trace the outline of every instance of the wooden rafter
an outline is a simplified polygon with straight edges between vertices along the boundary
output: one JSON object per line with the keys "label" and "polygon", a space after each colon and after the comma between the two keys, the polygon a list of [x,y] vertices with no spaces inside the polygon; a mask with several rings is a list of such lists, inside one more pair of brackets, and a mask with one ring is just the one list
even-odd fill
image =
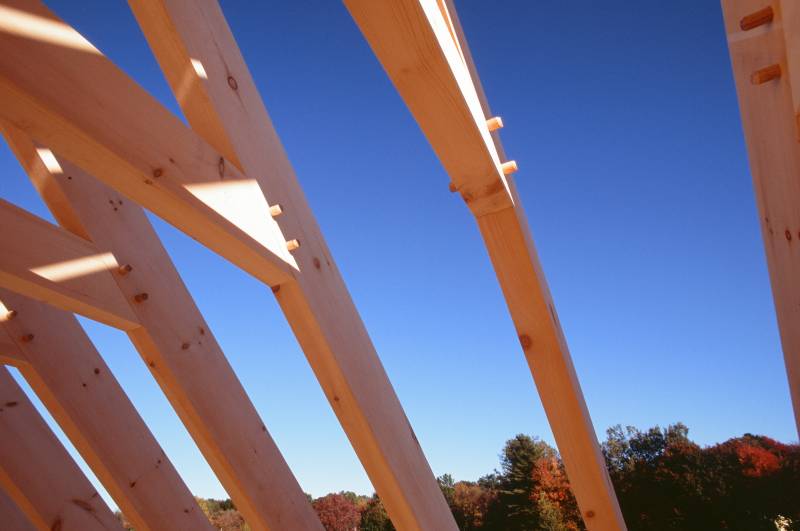
{"label": "wooden rafter", "polygon": [[182,480],[75,318],[60,310],[0,288],[0,313],[16,312],[14,317],[0,322],[19,349],[25,361],[17,366],[19,370],[124,513],[139,530],[186,529],[211,530],[211,526]]}
{"label": "wooden rafter", "polygon": [[496,211],[513,206],[513,200],[500,158],[489,131],[481,104],[451,22],[443,16],[444,3],[440,0],[404,0],[395,2],[360,0],[345,0],[345,4],[392,81],[411,111],[451,179],[451,188],[459,192],[475,215]]}
{"label": "wooden rafter", "polygon": [[68,311],[75,312],[121,329],[132,329],[139,326],[135,315],[117,287],[111,271],[116,271],[118,266],[110,253],[102,251],[91,243],[0,199],[0,247],[3,251],[0,255],[0,286],[16,291],[27,296],[53,304]]}
{"label": "wooden rafter", "polygon": [[51,172],[36,155],[41,150],[21,130],[7,126],[3,133],[56,219],[72,232],[85,234],[92,242],[110,251],[125,267],[123,275],[117,275],[120,290],[129,301],[142,293],[148,293],[147,301],[132,306],[141,328],[129,332],[129,336],[211,466],[252,529],[280,529],[289,521],[304,529],[320,528],[319,521],[192,298],[141,207],[131,202],[123,202],[118,194],[66,160],[53,155],[64,172]]}
{"label": "wooden rafter", "polygon": [[[20,23],[16,31],[0,28],[0,87],[0,117],[85,169],[94,176],[156,214],[267,284],[277,285],[292,277],[294,263],[279,228],[269,214],[269,207],[255,182],[193,132],[75,31],[37,0],[2,0],[2,16],[13,23],[18,16],[37,23],[28,25]],[[29,28],[53,28],[45,36]]]}
{"label": "wooden rafter", "polygon": [[0,487],[0,519],[8,531],[37,531],[37,529],[7,494]]}
{"label": "wooden rafter", "polygon": [[[5,365],[18,365],[22,363],[23,359],[21,354],[15,343],[2,326],[0,326],[0,364]],[[0,323],[10,317],[4,314],[0,314]],[[0,308],[0,313],[2,313],[4,309]]]}
{"label": "wooden rafter", "polygon": [[414,116],[451,178],[451,189],[458,191],[475,216],[504,294],[524,352],[533,376],[587,528],[594,530],[622,530],[625,526],[569,352],[513,180],[508,174],[517,167],[506,159],[497,136],[490,132],[500,124],[492,119],[453,5],[441,0],[400,0],[396,1],[344,0],[347,7],[381,63]]}
{"label": "wooden rafter", "polygon": [[725,24],[744,131],[749,153],[750,165],[769,272],[797,429],[800,435],[800,310],[800,180],[800,64],[800,8],[795,1],[771,0],[722,0]]}
{"label": "wooden rafter", "polygon": [[134,1],[129,2],[192,128],[219,151],[238,161],[245,173],[258,181],[271,203],[280,205],[283,212],[277,219],[287,237],[299,240],[301,246],[293,253],[300,271],[293,278],[273,290],[317,377],[372,482],[383,501],[395,526],[401,529],[455,529],[455,523],[399,401],[322,236],[232,34],[216,1],[199,3],[182,0]]}
{"label": "wooden rafter", "polygon": [[23,391],[5,367],[0,367],[0,471],[0,485],[37,528],[43,531],[55,529],[96,530],[122,530],[120,523],[43,420]]}

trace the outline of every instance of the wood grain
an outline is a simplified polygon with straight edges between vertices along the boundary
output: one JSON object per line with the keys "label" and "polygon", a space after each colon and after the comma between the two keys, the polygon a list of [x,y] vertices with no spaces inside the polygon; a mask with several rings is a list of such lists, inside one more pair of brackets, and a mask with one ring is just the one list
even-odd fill
{"label": "wood grain", "polygon": [[[6,308],[14,308],[19,314],[13,319],[0,322],[10,337],[14,339],[26,362],[17,367],[56,421],[126,516],[138,530],[192,529],[211,531],[211,527],[192,495],[74,316],[63,311],[0,288],[0,300]],[[31,336],[29,340],[24,341],[17,339]]]}
{"label": "wood grain", "polygon": [[128,301],[143,293],[149,294],[146,300],[132,306],[141,328],[128,333],[130,338],[228,493],[253,529],[282,529],[291,523],[306,529],[320,528],[319,521],[212,333],[143,210],[65,159],[53,155],[65,171],[53,174],[36,156],[38,147],[20,130],[8,125],[3,133],[56,219],[71,231],[85,234],[97,245],[112,251],[118,262],[126,264],[125,274],[117,275],[118,288]]}
{"label": "wood grain", "polygon": [[113,256],[87,241],[45,221],[5,201],[0,200],[0,250],[0,286],[13,290],[35,299],[45,301],[68,311],[75,312],[117,328],[128,330],[138,327],[138,321],[129,304],[118,290],[111,272],[117,268]]}
{"label": "wood grain", "polygon": [[[724,0],[722,4],[726,30],[753,182],[783,351],[798,433],[800,435],[800,207],[800,145],[798,141],[798,113],[800,107],[800,9],[794,1],[774,2],[774,20],[749,31],[741,31],[740,19],[765,7],[762,0]],[[753,73],[772,64],[780,65],[786,75],[763,84],[754,85],[749,81]]]}
{"label": "wood grain", "polygon": [[[0,434],[0,485],[35,526],[42,531],[55,529],[96,531],[101,530],[122,530],[121,524],[49,428],[6,368],[0,366]],[[5,521],[0,519],[5,530]]]}
{"label": "wood grain", "polygon": [[591,530],[622,530],[626,529],[571,358],[511,173],[516,170],[516,163],[507,160],[497,130],[489,132],[491,112],[453,3],[448,0],[399,0],[395,1],[345,0],[345,4],[450,176],[451,181],[475,216],[508,306],[521,345],[529,365],[586,526]]}
{"label": "wood grain", "polygon": [[[1,14],[14,24],[14,15],[36,23],[17,26],[18,31],[0,31],[0,116],[46,146],[87,170],[94,176],[151,211],[269,285],[276,285],[290,278],[294,270],[294,262],[277,225],[268,213],[268,206],[256,183],[218,151],[212,148],[90,44],[75,30],[62,21],[37,0],[3,0]],[[32,30],[43,26],[55,29],[44,34]],[[52,35],[58,35],[60,40],[53,43]]]}
{"label": "wood grain", "polygon": [[[273,290],[328,399],[396,527],[403,530],[427,529],[446,530],[457,528],[424,455],[310,209],[256,87],[217,2],[212,1],[197,3],[184,0],[146,1],[133,0],[129,2],[192,128],[215,148],[240,164],[245,173],[257,180],[271,204],[281,204],[282,214],[276,219],[288,239],[297,239],[302,245],[292,253],[299,269],[294,278]],[[201,63],[205,75],[199,75],[193,61]]]}

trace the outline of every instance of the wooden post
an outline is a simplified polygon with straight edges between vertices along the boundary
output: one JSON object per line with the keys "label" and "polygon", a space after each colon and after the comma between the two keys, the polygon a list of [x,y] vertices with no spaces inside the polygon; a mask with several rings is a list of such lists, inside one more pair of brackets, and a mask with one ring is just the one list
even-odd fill
{"label": "wooden post", "polygon": [[476,218],[513,320],[521,346],[528,362],[586,526],[591,530],[622,530],[626,529],[555,309],[511,174],[517,165],[508,163],[497,133],[486,120],[492,117],[452,1],[400,0],[392,2],[364,0],[345,0],[345,4],[448,172],[452,182]]}
{"label": "wooden post", "polygon": [[331,404],[397,529],[456,530],[455,522],[323,238],[244,61],[217,2],[211,1],[199,3],[184,0],[130,1],[131,6],[193,130],[259,183],[270,204],[280,204],[283,212],[277,219],[287,239],[296,239],[302,244],[292,253],[300,271],[292,279],[273,289],[285,314]]}
{"label": "wooden post", "polygon": [[77,234],[84,234],[96,245],[107,250],[128,267],[118,272],[118,289],[128,301],[147,292],[148,297],[132,307],[142,327],[128,333],[132,341],[226,490],[253,529],[280,529],[290,522],[304,529],[321,529],[319,520],[243,388],[142,209],[64,159],[54,155],[64,172],[54,174],[37,155],[40,149],[19,129],[6,125],[3,132],[9,144],[59,223]]}
{"label": "wooden post", "polygon": [[3,522],[4,528],[8,531],[38,531],[37,529],[7,494],[0,487],[0,522]]}
{"label": "wooden post", "polygon": [[[0,366],[0,434],[0,485],[37,528],[46,531],[54,529],[101,530],[122,529],[120,523],[66,451],[6,368]],[[4,529],[6,523],[0,520]]]}
{"label": "wooden post", "polygon": [[[722,4],[729,47],[753,181],[780,334],[798,434],[800,434],[800,302],[800,180],[800,32],[800,8],[795,1],[723,0]],[[773,65],[777,65],[782,75],[775,77],[758,74]],[[754,75],[762,84],[752,84]]]}
{"label": "wooden post", "polygon": [[14,309],[18,316],[0,323],[15,342],[25,360],[18,368],[125,515],[133,522],[137,530],[188,529],[211,530],[211,526],[171,463],[74,317],[60,310],[5,290],[0,290],[1,310]]}

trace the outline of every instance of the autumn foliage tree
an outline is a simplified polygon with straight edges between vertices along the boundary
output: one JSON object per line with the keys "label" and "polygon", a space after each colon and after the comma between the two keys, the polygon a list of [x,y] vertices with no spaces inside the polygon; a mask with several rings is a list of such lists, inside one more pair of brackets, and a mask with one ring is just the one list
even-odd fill
{"label": "autumn foliage tree", "polygon": [[628,528],[632,531],[670,529],[736,530],[748,531],[775,530],[777,520],[800,523],[800,469],[797,464],[800,459],[800,446],[782,444],[766,437],[747,435],[710,447],[702,448],[688,439],[688,429],[680,423],[664,429],[654,428],[644,432],[629,427],[625,430],[618,426],[609,430],[604,449],[612,478]]}
{"label": "autumn foliage tree", "polygon": [[548,447],[547,451],[535,462],[533,472],[534,487],[530,497],[536,505],[540,529],[554,530],[567,530],[571,531],[580,529],[580,513],[577,506],[577,502],[571,490],[562,461],[553,449]]}
{"label": "autumn foliage tree", "polygon": [[312,505],[319,517],[322,524],[327,531],[352,531],[358,529],[360,524],[361,516],[360,512],[354,500],[340,493],[341,494],[329,494],[313,501]]}
{"label": "autumn foliage tree", "polygon": [[[767,437],[747,434],[713,446],[702,447],[690,440],[688,428],[680,423],[663,428],[654,427],[644,431],[616,426],[609,429],[602,447],[608,468],[629,531],[695,530],[710,531],[800,531],[800,444],[783,444]],[[506,442],[500,455],[500,468],[476,481],[456,481],[448,474],[438,477],[439,486],[461,531],[580,531],[585,529],[560,456],[554,448],[539,439],[520,434]],[[351,492],[340,492],[309,500],[328,531],[395,531],[383,504],[377,495],[361,496]],[[214,527],[223,531],[248,531],[247,525],[231,500],[196,499]],[[119,514],[126,529],[132,529]]]}

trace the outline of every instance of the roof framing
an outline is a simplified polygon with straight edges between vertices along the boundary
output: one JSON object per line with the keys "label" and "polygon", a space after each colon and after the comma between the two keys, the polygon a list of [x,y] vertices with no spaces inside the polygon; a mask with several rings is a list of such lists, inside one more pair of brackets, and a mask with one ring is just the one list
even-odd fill
{"label": "roof framing", "polygon": [[[0,200],[0,318],[0,361],[17,366],[137,529],[209,529],[207,520],[70,311],[125,330],[219,478],[253,529],[322,528],[141,209],[148,209],[271,288],[332,407],[397,529],[456,529],[455,522],[315,220],[219,5],[212,0],[128,0],[188,121],[189,128],[38,0],[1,0],[0,5],[0,127],[62,229]],[[512,175],[518,166],[507,158],[498,134],[503,120],[492,115],[452,0],[343,0],[451,178],[451,184],[476,218],[588,529],[623,531],[625,527]],[[800,433],[800,209],[800,151],[800,8],[788,0],[722,0],[790,386]],[[16,496],[37,527],[53,519],[52,505],[31,505]],[[39,478],[20,475],[3,483],[11,493]],[[9,518],[20,517],[1,492],[0,511]],[[65,468],[58,474],[82,485],[81,480]]]}
{"label": "roof framing", "polygon": [[138,321],[129,304],[118,290],[111,271],[116,271],[119,266],[111,253],[102,251],[91,243],[0,199],[0,248],[4,249],[0,256],[0,286],[22,293],[28,296],[124,330],[139,327]]}
{"label": "roof framing", "polygon": [[[6,368],[0,367],[0,429],[3,435],[0,439],[0,490],[4,490],[27,515],[37,528],[44,530],[60,529],[103,530],[123,530],[120,523],[69,455]],[[52,477],[58,477],[59,481],[52,481]],[[6,519],[0,519],[7,526]]]}
{"label": "roof framing", "polygon": [[212,148],[90,44],[77,32],[36,0],[5,0],[3,8],[7,17],[9,11],[58,28],[60,42],[42,40],[36,32],[0,32],[0,96],[2,117],[38,141],[85,169],[94,176],[156,214],[268,285],[276,285],[291,278],[294,265],[284,240],[257,185],[217,151]]}
{"label": "roof framing", "polygon": [[222,12],[216,2],[197,3],[178,0],[139,1],[131,0],[130,4],[189,123],[198,134],[220,151],[233,150],[229,156],[239,161],[244,172],[258,181],[271,203],[279,205],[283,212],[277,219],[285,235],[301,242],[293,254],[299,269],[293,279],[272,289],[333,409],[395,525],[401,529],[456,529],[456,525],[430,468],[321,233]]}
{"label": "roof framing", "polygon": [[0,321],[0,325],[19,349],[14,357],[22,361],[15,365],[78,451],[137,530],[192,529],[211,531],[211,526],[181,478],[74,316],[53,307],[0,288],[0,314],[14,316]]}
{"label": "roof framing", "polygon": [[800,8],[795,1],[775,0],[722,0],[726,30],[752,176],[765,250],[797,429],[800,435],[800,310],[800,189],[800,36]]}
{"label": "roof framing", "polygon": [[129,302],[148,295],[142,302],[130,304],[141,327],[128,331],[128,335],[210,465],[238,508],[254,528],[280,528],[283,522],[294,522],[306,529],[321,528],[318,519],[196,305],[141,207],[129,201],[70,162],[50,153],[63,171],[53,172],[36,157],[44,150],[14,126],[6,126],[4,135],[55,217],[72,232],[84,234],[99,246],[112,252],[120,266],[116,275],[118,292]]}
{"label": "roof framing", "polygon": [[453,5],[442,0],[400,0],[389,2],[366,0],[344,0],[347,7],[451,178],[451,190],[458,191],[476,219],[502,289],[524,353],[528,362],[587,529],[619,530],[626,529],[571,358],[511,174],[516,168],[516,162],[507,161],[496,130],[503,122],[492,116]]}

